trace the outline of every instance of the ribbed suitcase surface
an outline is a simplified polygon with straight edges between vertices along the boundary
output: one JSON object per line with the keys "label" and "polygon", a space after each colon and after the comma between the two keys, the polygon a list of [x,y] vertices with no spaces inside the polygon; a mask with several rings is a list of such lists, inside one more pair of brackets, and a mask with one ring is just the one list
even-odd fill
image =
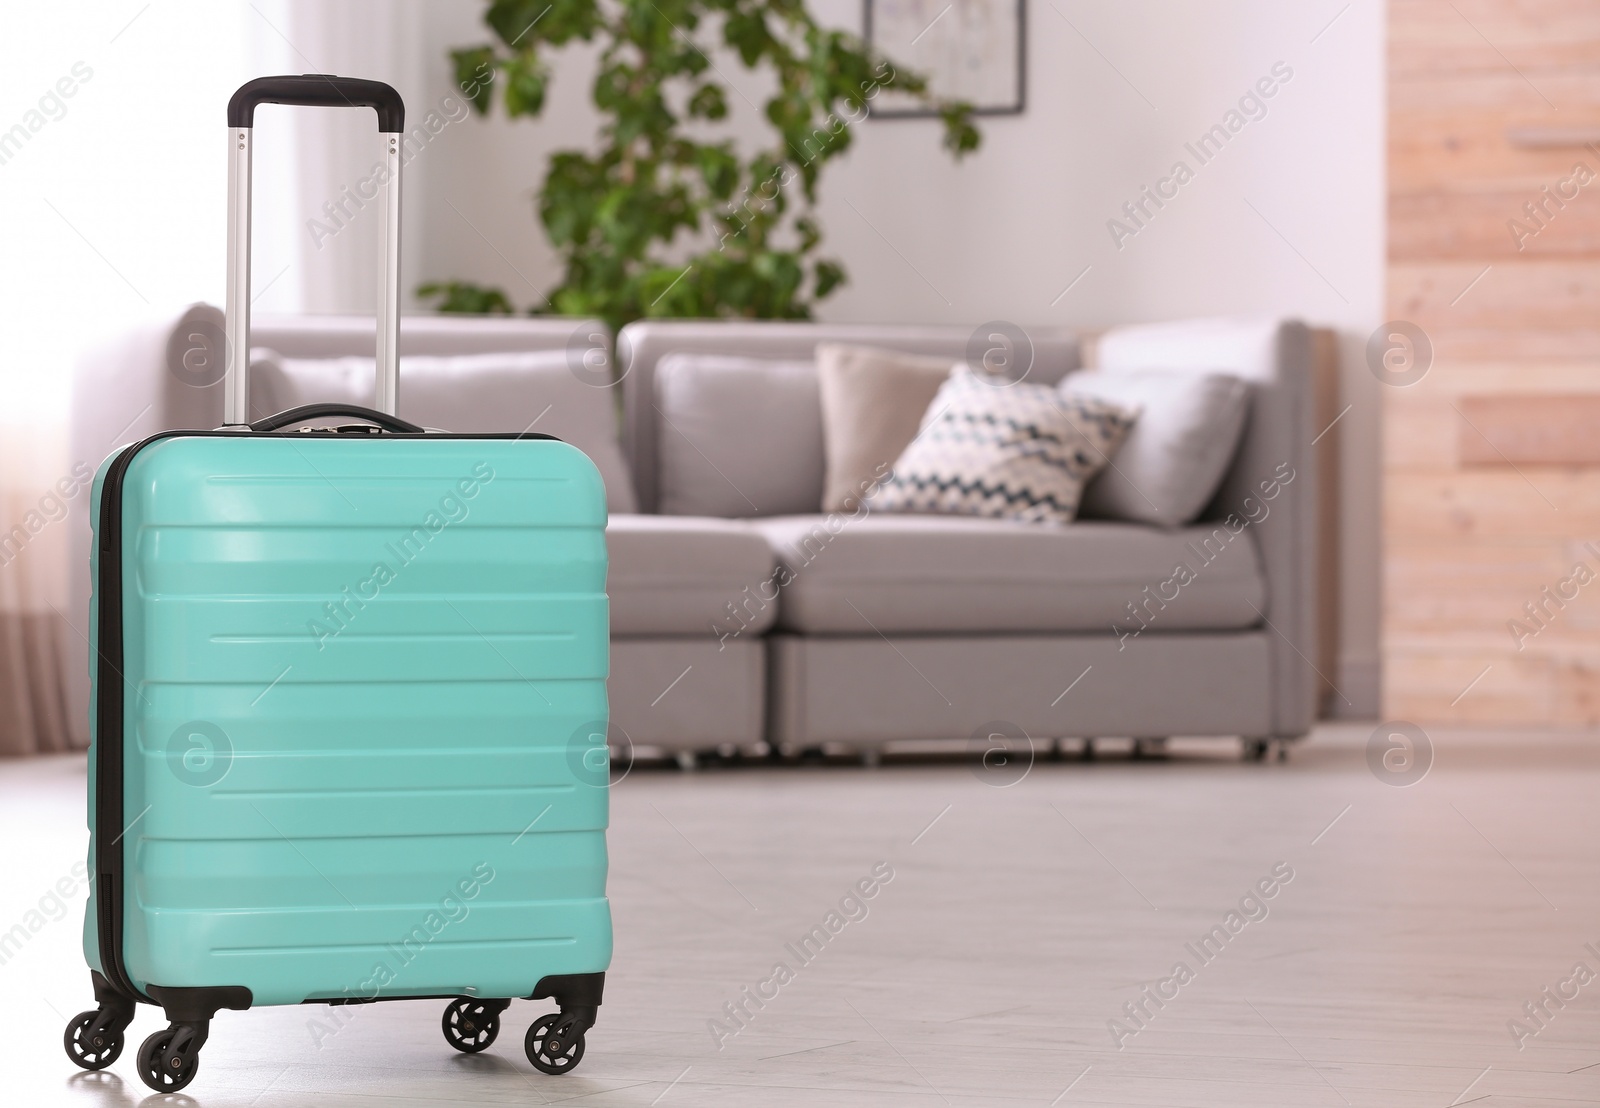
{"label": "ribbed suitcase surface", "polygon": [[[120,630],[122,735],[95,732],[94,743],[123,741],[120,792],[120,827],[90,821],[94,837],[121,835],[121,956],[133,986],[248,987],[257,1006],[316,998],[421,995],[527,996],[546,975],[601,972],[610,963],[611,925],[605,892],[607,619],[604,491],[592,462],[557,440],[438,436],[185,433],[148,442],[122,465],[119,513],[102,511],[111,459],[96,484],[96,641]],[[100,904],[91,902],[85,933],[86,958],[101,971]],[[120,586],[121,629],[101,627],[103,591]],[[113,559],[114,580],[100,580],[104,560]]]}

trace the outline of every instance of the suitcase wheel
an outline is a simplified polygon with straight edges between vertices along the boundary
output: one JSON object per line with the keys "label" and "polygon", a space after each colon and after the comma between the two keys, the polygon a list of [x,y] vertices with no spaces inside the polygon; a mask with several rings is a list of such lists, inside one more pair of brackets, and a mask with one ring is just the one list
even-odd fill
{"label": "suitcase wheel", "polygon": [[145,1084],[160,1093],[176,1092],[187,1086],[198,1072],[199,1051],[205,1040],[207,1028],[204,1024],[183,1022],[173,1024],[167,1029],[153,1033],[141,1045],[137,1060],[138,1073]]}
{"label": "suitcase wheel", "polygon": [[453,1048],[464,1053],[476,1053],[487,1049],[496,1039],[500,1029],[500,1014],[510,1003],[504,1000],[484,1000],[464,997],[450,1002],[445,1009],[441,1023],[444,1038]]}
{"label": "suitcase wheel", "polygon": [[583,1056],[585,1045],[583,1021],[575,1014],[550,1014],[540,1018],[529,1029],[525,1038],[525,1052],[534,1067],[544,1073],[555,1075],[565,1074],[577,1066]]}
{"label": "suitcase wheel", "polygon": [[126,1025],[116,1019],[115,1014],[102,1009],[79,1013],[67,1025],[63,1041],[67,1055],[78,1066],[86,1070],[95,1071],[107,1067],[119,1057],[124,1046]]}

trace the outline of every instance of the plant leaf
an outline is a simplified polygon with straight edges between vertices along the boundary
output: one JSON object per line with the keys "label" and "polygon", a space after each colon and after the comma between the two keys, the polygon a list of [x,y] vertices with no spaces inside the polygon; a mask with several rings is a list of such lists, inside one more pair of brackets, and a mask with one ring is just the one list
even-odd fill
{"label": "plant leaf", "polygon": [[417,287],[417,296],[425,298],[442,298],[437,307],[440,312],[478,314],[513,314],[512,305],[502,291],[496,288],[488,288],[467,282],[453,281],[427,283]]}
{"label": "plant leaf", "polygon": [[488,45],[472,48],[452,51],[451,55],[457,88],[479,114],[486,114],[492,104],[493,84],[496,77],[494,48]]}
{"label": "plant leaf", "polygon": [[[552,153],[536,201],[538,216],[564,270],[540,311],[597,316],[614,328],[645,316],[809,319],[812,306],[848,282],[840,261],[816,256],[824,236],[814,211],[823,168],[851,148],[871,101],[887,87],[937,110],[945,148],[957,161],[978,148],[980,136],[969,104],[938,100],[923,77],[868,49],[856,35],[820,26],[801,0],[526,0],[491,0],[483,10],[495,42],[449,51],[456,83],[478,113],[486,113],[498,93],[509,116],[538,116],[545,106],[550,78],[546,51],[576,41],[595,42],[598,56],[590,97],[602,120],[591,143]],[[729,79],[694,39],[715,34],[745,68],[763,75],[766,144],[741,154],[732,139]],[[425,284],[418,291],[446,311],[509,313],[513,306],[500,289],[454,280]],[[738,128],[746,136],[751,118],[740,110]]]}

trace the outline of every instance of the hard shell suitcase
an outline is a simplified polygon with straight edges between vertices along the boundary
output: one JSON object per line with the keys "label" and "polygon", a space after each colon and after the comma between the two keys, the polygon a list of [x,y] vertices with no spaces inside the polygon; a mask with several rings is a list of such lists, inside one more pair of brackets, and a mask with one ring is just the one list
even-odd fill
{"label": "hard shell suitcase", "polygon": [[[171,1026],[147,1038],[137,1056],[141,1079],[163,1093],[188,1085],[217,1010],[320,1001],[339,1006],[402,998],[445,997],[444,1038],[464,1053],[489,1047],[512,998],[553,998],[561,1011],[535,1021],[524,1041],[531,1063],[550,1074],[579,1064],[612,952],[604,834],[608,822],[606,512],[602,480],[585,454],[548,436],[427,433],[396,418],[399,176],[404,107],[394,89],[376,82],[314,75],[253,80],[230,101],[230,233],[224,428],[166,432],[115,451],[93,484],[92,725],[89,789],[91,891],[83,938],[98,1007],[69,1022],[64,1046],[79,1067],[99,1070],[117,1059],[137,1002],[162,1006]],[[317,404],[248,424],[250,133],[254,105],[264,102],[373,106],[386,147],[386,257],[377,331],[378,411]],[[293,425],[324,415],[356,416],[362,425],[297,432]],[[310,1027],[334,1034],[353,1010],[337,1006]]]}

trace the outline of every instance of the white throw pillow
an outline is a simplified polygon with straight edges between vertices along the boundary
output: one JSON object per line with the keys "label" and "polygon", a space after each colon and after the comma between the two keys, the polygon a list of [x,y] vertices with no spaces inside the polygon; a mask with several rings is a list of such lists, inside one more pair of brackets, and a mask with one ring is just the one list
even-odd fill
{"label": "white throw pillow", "polygon": [[916,436],[894,464],[893,473],[869,503],[880,510],[985,516],[1028,522],[1069,523],[1074,517],[1083,488],[1121,443],[1136,416],[1119,406],[1085,397],[1065,396],[1050,386],[996,383],[959,366],[937,393]]}
{"label": "white throw pillow", "polygon": [[[405,356],[400,359],[399,417],[426,427],[460,433],[544,433],[563,439],[593,459],[603,479],[610,513],[636,513],[637,502],[618,439],[613,390],[593,387],[573,376],[564,350],[476,354],[449,357]],[[375,398],[374,357],[351,356],[326,359],[290,359],[265,350],[252,351],[252,393],[261,412],[274,412],[311,403],[334,402],[371,407]]]}
{"label": "white throw pillow", "polygon": [[1069,374],[1058,387],[1064,396],[1095,399],[1139,411],[1138,421],[1109,464],[1086,488],[1080,512],[1084,517],[1116,519],[1176,528],[1194,520],[1212,499],[1237,449],[1249,408],[1249,385],[1231,374],[1148,369],[1124,371],[1086,371]]}
{"label": "white throw pillow", "polygon": [[663,515],[695,515],[734,518],[814,513],[823,493],[823,436],[817,370],[813,363],[679,353],[662,357],[655,371],[659,508]]}

